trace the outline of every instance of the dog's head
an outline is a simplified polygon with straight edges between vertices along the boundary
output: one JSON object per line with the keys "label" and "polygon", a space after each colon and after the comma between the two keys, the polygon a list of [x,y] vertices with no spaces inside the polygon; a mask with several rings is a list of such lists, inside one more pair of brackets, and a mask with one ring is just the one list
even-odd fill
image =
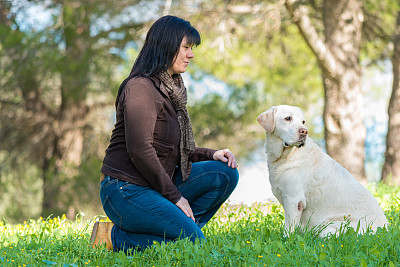
{"label": "dog's head", "polygon": [[274,106],[259,115],[257,119],[258,123],[269,133],[277,137],[282,140],[282,142],[285,147],[294,146],[300,147],[305,144],[308,133],[307,129],[305,127],[305,121],[304,116],[302,110],[298,107],[283,105],[278,106]]}

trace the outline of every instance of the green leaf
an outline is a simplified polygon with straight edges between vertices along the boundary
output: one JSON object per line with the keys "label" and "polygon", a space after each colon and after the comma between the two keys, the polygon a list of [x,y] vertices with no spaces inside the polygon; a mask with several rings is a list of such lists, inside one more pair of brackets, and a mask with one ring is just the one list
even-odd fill
{"label": "green leaf", "polygon": [[323,260],[322,261],[326,259],[327,253],[323,252],[321,254],[320,252],[319,259],[319,260]]}
{"label": "green leaf", "polygon": [[368,266],[365,260],[363,258],[360,263],[360,266],[363,267],[368,267]]}
{"label": "green leaf", "polygon": [[42,262],[44,262],[47,266],[52,265],[57,265],[57,263],[55,262],[50,261],[46,260],[42,260]]}
{"label": "green leaf", "polygon": [[234,248],[235,252],[239,252],[241,248],[241,247],[238,241],[237,240],[234,246]]}
{"label": "green leaf", "polygon": [[15,235],[11,235],[8,239],[10,240],[10,243],[17,243],[18,241],[18,236],[14,234]]}
{"label": "green leaf", "polygon": [[280,250],[285,251],[286,251],[286,250],[283,245],[282,242],[277,242],[276,244]]}

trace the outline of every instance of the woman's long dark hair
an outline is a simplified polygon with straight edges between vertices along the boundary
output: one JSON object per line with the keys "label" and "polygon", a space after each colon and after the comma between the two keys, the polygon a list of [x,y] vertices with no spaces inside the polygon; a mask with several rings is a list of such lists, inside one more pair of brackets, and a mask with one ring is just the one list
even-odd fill
{"label": "woman's long dark hair", "polygon": [[124,80],[120,86],[118,92],[115,105],[117,107],[120,96],[127,82],[132,78],[138,76],[148,77],[156,75],[168,69],[174,62],[175,57],[179,51],[182,40],[185,36],[187,39],[187,43],[191,45],[199,45],[201,42],[200,34],[195,28],[191,26],[190,22],[178,17],[168,15],[160,18],[152,25],[147,34],[144,45],[137,58],[133,66],[129,77]]}

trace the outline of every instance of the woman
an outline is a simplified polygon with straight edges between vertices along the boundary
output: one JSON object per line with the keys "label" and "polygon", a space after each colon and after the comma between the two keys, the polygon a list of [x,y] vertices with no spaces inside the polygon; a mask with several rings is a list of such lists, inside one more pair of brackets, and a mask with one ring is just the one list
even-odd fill
{"label": "woman", "polygon": [[193,56],[192,47],[201,43],[199,32],[188,22],[175,16],[164,16],[154,23],[147,34],[144,46],[135,62],[130,75],[120,86],[116,101],[116,122],[101,170],[101,182],[100,195],[104,210],[113,223],[95,223],[92,233],[91,240],[93,248],[106,242],[106,248],[114,251],[146,248],[154,242],[168,241],[187,237],[194,242],[196,238],[205,239],[201,229],[212,217],[233,191],[238,181],[237,161],[229,149],[217,150],[195,147],[192,129],[186,107],[187,93],[180,74],[184,72]]}

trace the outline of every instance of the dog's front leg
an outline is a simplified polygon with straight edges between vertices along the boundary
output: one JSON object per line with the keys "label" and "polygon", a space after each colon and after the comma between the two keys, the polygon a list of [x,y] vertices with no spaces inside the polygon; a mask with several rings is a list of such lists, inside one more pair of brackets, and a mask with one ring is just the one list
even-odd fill
{"label": "dog's front leg", "polygon": [[283,196],[284,207],[285,213],[285,228],[288,234],[294,231],[297,225],[298,226],[299,226],[301,217],[303,211],[306,207],[306,200],[303,194],[299,193],[301,194],[291,195],[287,195]]}

